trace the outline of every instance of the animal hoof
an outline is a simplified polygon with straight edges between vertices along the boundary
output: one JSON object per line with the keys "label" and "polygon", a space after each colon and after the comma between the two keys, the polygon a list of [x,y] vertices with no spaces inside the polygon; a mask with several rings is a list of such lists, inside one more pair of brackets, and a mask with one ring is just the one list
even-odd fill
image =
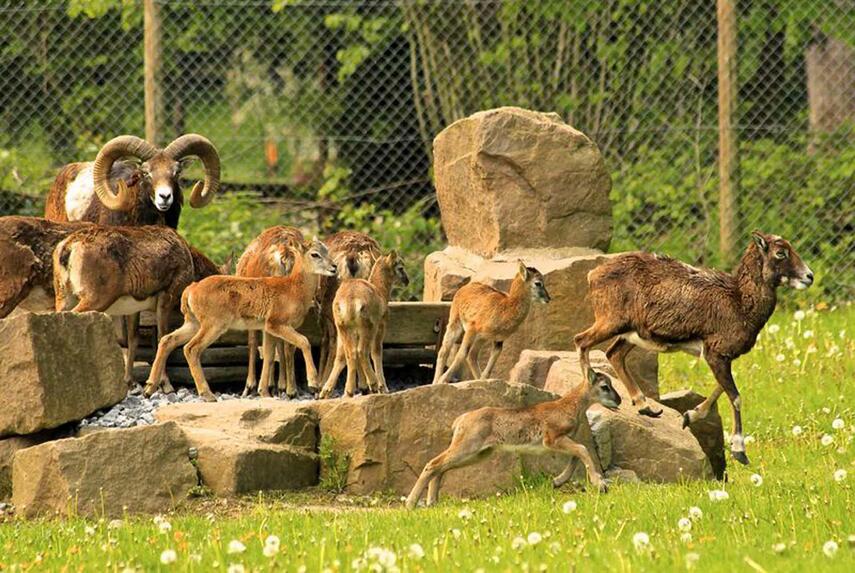
{"label": "animal hoof", "polygon": [[286,391],[285,394],[286,397],[290,400],[294,399],[297,397],[298,393],[295,391]]}
{"label": "animal hoof", "polygon": [[657,411],[652,409],[648,406],[645,406],[638,411],[639,414],[649,417],[654,418],[659,418],[662,414],[663,411],[661,409]]}
{"label": "animal hoof", "polygon": [[598,492],[602,494],[608,493],[608,486],[605,482],[601,482],[601,483],[597,485]]}
{"label": "animal hoof", "polygon": [[152,384],[147,384],[144,389],[143,393],[146,398],[150,398],[157,390],[157,386]]}
{"label": "animal hoof", "polygon": [[203,401],[208,402],[216,402],[218,401],[216,396],[211,392],[207,392],[200,395],[200,397]]}
{"label": "animal hoof", "polygon": [[682,416],[682,428],[685,429],[689,427],[691,422],[688,412],[684,412]]}
{"label": "animal hoof", "polygon": [[744,451],[735,451],[731,450],[732,457],[738,462],[744,465],[749,465],[749,459]]}

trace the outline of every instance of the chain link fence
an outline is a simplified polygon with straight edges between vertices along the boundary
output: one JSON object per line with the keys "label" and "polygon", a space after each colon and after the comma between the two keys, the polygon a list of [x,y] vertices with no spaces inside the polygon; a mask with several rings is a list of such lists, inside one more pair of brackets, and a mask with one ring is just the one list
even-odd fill
{"label": "chain link fence", "polygon": [[[183,214],[181,227],[191,240],[217,257],[242,248],[264,225],[290,223],[323,233],[344,227],[364,230],[410,254],[412,274],[422,274],[421,257],[444,244],[431,179],[431,142],[447,124],[476,111],[507,104],[557,113],[598,142],[612,174],[615,229],[612,250],[652,249],[699,264],[724,265],[727,258],[719,246],[719,20],[715,3],[692,0],[152,0],[160,12],[162,56],[162,138],[164,142],[183,132],[200,132],[216,143],[221,152],[225,193],[207,209]],[[733,158],[734,222],[740,245],[755,227],[789,237],[816,272],[824,298],[853,299],[855,288],[855,0],[727,0],[735,7],[734,108],[732,127],[738,143]],[[144,3],[139,0],[79,0],[31,2],[0,1],[0,213],[41,214],[44,195],[59,164],[92,159],[102,143],[120,133],[144,134]],[[421,281],[418,275],[405,297],[418,297]]]}

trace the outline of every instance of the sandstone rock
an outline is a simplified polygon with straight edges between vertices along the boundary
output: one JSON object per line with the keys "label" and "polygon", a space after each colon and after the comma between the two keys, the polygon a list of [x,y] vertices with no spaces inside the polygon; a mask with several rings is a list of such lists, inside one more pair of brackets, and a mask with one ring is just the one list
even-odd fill
{"label": "sandstone rock", "polygon": [[295,447],[240,438],[227,431],[187,428],[185,431],[190,444],[198,450],[197,463],[202,482],[218,495],[233,495],[260,491],[297,489],[318,484],[319,466],[317,454]]}
{"label": "sandstone rock", "polygon": [[49,430],[25,436],[14,436],[0,439],[0,501],[6,501],[10,499],[12,494],[12,465],[14,456],[17,451],[27,448],[55,439],[65,437],[72,431],[68,428],[57,428],[59,429]]}
{"label": "sandstone rock", "polygon": [[565,123],[555,113],[540,113],[513,107],[504,107],[474,114],[455,122],[440,133],[434,141],[434,173],[443,226],[451,245],[463,247],[483,256],[491,256],[501,251],[518,247],[577,246],[607,249],[611,236],[610,178],[598,148],[587,136]]}
{"label": "sandstone rock", "polygon": [[114,405],[125,397],[127,389],[123,381],[123,362],[121,350],[116,340],[110,318],[103,313],[90,313],[26,314],[0,320],[0,355],[4,356],[0,364],[0,404],[0,436],[16,434],[29,434],[81,419],[100,409]]}
{"label": "sandstone rock", "polygon": [[119,430],[105,430],[80,438],[71,438],[53,441],[18,451],[13,462],[13,502],[19,515],[27,517],[50,514],[98,516],[118,516],[124,513],[154,513],[166,511],[183,501],[197,482],[196,472],[188,457],[188,442],[176,423],[169,423]]}
{"label": "sandstone rock", "polygon": [[198,452],[197,463],[202,482],[219,495],[233,495],[262,490],[280,490],[301,488],[317,484],[319,471],[317,448],[317,418],[313,411],[302,404],[272,400],[236,400],[211,404],[205,403],[176,404],[159,409],[154,415],[161,421],[175,421],[184,429],[190,443]]}
{"label": "sandstone rock", "polygon": [[[517,250],[497,256],[492,260],[481,259],[480,264],[476,264],[471,256],[460,249],[449,248],[429,255],[430,264],[426,263],[426,270],[433,268],[434,274],[425,278],[425,301],[436,302],[445,287],[440,270],[447,267],[473,269],[472,280],[488,284],[506,292],[518,269],[517,259],[543,273],[546,287],[552,298],[551,303],[532,305],[529,315],[519,328],[506,342],[492,376],[506,379],[524,349],[541,350],[573,350],[573,337],[593,323],[593,312],[587,299],[587,273],[611,256],[581,248]],[[658,360],[655,354],[637,349],[630,354],[629,370],[654,381]],[[481,360],[485,363],[488,351],[485,347]]]}
{"label": "sandstone rock", "polygon": [[[641,481],[674,482],[697,479],[711,479],[713,475],[711,464],[696,438],[687,430],[682,430],[682,416],[676,411],[648,399],[653,407],[663,407],[662,417],[655,419],[639,415],[631,404],[628,393],[621,383],[616,383],[615,388],[623,399],[620,409],[615,412],[596,404],[588,410],[588,417],[600,460],[607,470],[614,468],[633,471]],[[572,368],[570,360],[559,360],[552,365],[544,389],[557,394],[564,394],[579,384],[585,383],[578,367]],[[595,350],[591,355],[591,363],[594,368],[614,375],[603,353]]]}
{"label": "sandstone rock", "polygon": [[553,364],[564,355],[569,356],[570,353],[560,351],[544,350],[523,350],[517,362],[511,369],[509,375],[509,383],[516,384],[529,384],[542,389],[545,384],[547,376]]}
{"label": "sandstone rock", "polygon": [[[658,364],[657,355],[640,349],[635,349],[627,356],[627,367],[645,395],[658,401],[659,397],[658,384]],[[557,359],[552,363],[545,379],[541,386],[548,391],[556,393],[563,393],[562,389],[569,388],[567,381],[581,380],[581,368],[577,351],[570,352],[555,352]],[[592,367],[607,373],[613,378],[616,388],[623,390],[623,386],[603,352],[594,350],[589,355]]]}
{"label": "sandstone rock", "polygon": [[[714,473],[717,479],[723,479],[726,468],[725,444],[721,419],[717,404],[711,408],[706,418],[691,424],[689,428],[697,440],[709,459]],[[704,401],[705,397],[691,390],[679,390],[665,394],[660,397],[661,403],[681,413],[688,411]]]}

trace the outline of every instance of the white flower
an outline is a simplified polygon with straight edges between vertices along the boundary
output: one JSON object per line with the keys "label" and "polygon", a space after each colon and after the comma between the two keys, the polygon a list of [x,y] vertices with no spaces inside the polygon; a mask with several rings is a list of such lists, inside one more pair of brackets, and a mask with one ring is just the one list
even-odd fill
{"label": "white flower", "polygon": [[763,477],[759,474],[755,473],[750,476],[750,480],[752,484],[756,487],[758,487],[762,486],[763,482]]}
{"label": "white flower", "polygon": [[230,563],[227,569],[227,573],[244,573],[245,569],[243,564],[237,563]]}
{"label": "white flower", "polygon": [[793,365],[798,367],[799,366],[801,365],[801,361],[799,358],[795,358],[793,361]]}
{"label": "white flower", "polygon": [[280,539],[278,536],[271,534],[265,540],[265,546],[269,546],[274,548],[278,551],[280,547]]}
{"label": "white flower", "polygon": [[680,531],[689,532],[692,528],[692,523],[689,518],[683,517],[678,520],[677,526]]}
{"label": "white flower", "polygon": [[710,490],[708,493],[710,501],[723,501],[729,499],[729,494],[724,490]]}
{"label": "white flower", "polygon": [[775,334],[779,332],[781,327],[777,324],[773,324],[769,326],[768,330],[770,334]]}
{"label": "white flower", "polygon": [[232,539],[229,543],[227,547],[227,554],[238,554],[242,553],[246,550],[246,546],[240,541],[236,539]]}
{"label": "white flower", "polygon": [[700,558],[699,554],[694,552],[690,552],[685,555],[685,563],[687,569],[691,569],[695,567]]}
{"label": "white flower", "polygon": [[377,546],[368,548],[365,554],[365,558],[369,562],[373,562],[380,566],[379,569],[374,566],[369,567],[372,570],[398,570],[395,566],[397,558],[396,554],[392,551],[382,547],[375,547]]}
{"label": "white flower", "polygon": [[692,535],[690,532],[686,531],[686,532],[681,533],[680,540],[684,543],[690,543],[693,539]]}
{"label": "white flower", "polygon": [[842,469],[838,469],[833,473],[833,477],[836,482],[841,482],[845,480],[847,476],[847,472],[846,470],[841,468]]}
{"label": "white flower", "polygon": [[832,436],[828,434],[824,434],[821,438],[821,444],[824,446],[828,446],[832,444],[834,440]]}
{"label": "white flower", "polygon": [[409,546],[408,551],[408,556],[412,559],[416,560],[420,560],[424,558],[425,554],[424,550],[420,544],[414,543]]}
{"label": "white flower", "polygon": [[512,541],[511,548],[518,551],[524,549],[527,544],[526,540],[520,536],[516,536]]}
{"label": "white flower", "polygon": [[756,442],[756,438],[752,435],[746,435],[743,440],[746,445]]}
{"label": "white flower", "polygon": [[796,425],[792,427],[792,434],[797,437],[801,435],[803,432],[802,426]]}
{"label": "white flower", "polygon": [[784,354],[780,353],[779,353],[775,356],[775,360],[778,362],[783,362],[786,358]]}
{"label": "white flower", "polygon": [[95,527],[90,525],[86,525],[88,526],[85,526],[84,531],[87,536],[91,536],[95,535],[96,531]]}
{"label": "white flower", "polygon": [[468,520],[472,518],[473,514],[471,510],[467,508],[462,508],[458,514],[458,517],[464,520]]}
{"label": "white flower", "polygon": [[160,562],[165,565],[169,565],[177,561],[177,555],[176,551],[171,549],[167,549],[162,552],[160,556]]}
{"label": "white flower", "polygon": [[632,540],[633,545],[636,551],[640,552],[646,550],[649,546],[650,542],[648,534],[644,532],[638,532],[633,535]]}
{"label": "white flower", "polygon": [[271,558],[278,554],[278,548],[276,548],[272,546],[265,545],[262,550],[263,555],[266,557]]}
{"label": "white flower", "polygon": [[832,421],[832,428],[836,430],[840,430],[844,428],[845,424],[843,420],[840,417],[836,418]]}
{"label": "white flower", "polygon": [[775,553],[779,554],[783,553],[786,549],[786,544],[780,542],[773,545],[772,548]]}
{"label": "white flower", "polygon": [[696,521],[700,520],[703,516],[703,512],[698,506],[693,506],[689,508],[688,514],[691,520]]}
{"label": "white flower", "polygon": [[838,544],[832,540],[828,540],[823,546],[822,550],[825,555],[830,558],[834,557],[838,550]]}
{"label": "white flower", "polygon": [[802,321],[805,317],[805,312],[801,310],[797,310],[794,314],[794,319],[797,321]]}
{"label": "white flower", "polygon": [[542,535],[537,532],[530,532],[527,537],[528,544],[532,545],[536,545],[542,541]]}
{"label": "white flower", "polygon": [[812,338],[814,336],[814,332],[811,330],[805,330],[803,334],[803,338],[806,339]]}
{"label": "white flower", "polygon": [[577,504],[574,500],[570,500],[566,502],[565,502],[562,507],[562,511],[566,514],[568,514],[574,512],[577,508]]}
{"label": "white flower", "polygon": [[831,413],[831,409],[828,407],[824,407],[820,410],[825,414],[829,414]]}
{"label": "white flower", "polygon": [[462,534],[460,530],[456,528],[455,528],[451,530],[452,535],[455,539],[459,539],[460,538]]}
{"label": "white flower", "polygon": [[118,519],[114,519],[109,522],[107,526],[109,530],[115,530],[121,528],[123,524],[122,520]]}
{"label": "white flower", "polygon": [[158,525],[159,531],[162,533],[168,533],[172,528],[171,523],[165,520],[161,520]]}

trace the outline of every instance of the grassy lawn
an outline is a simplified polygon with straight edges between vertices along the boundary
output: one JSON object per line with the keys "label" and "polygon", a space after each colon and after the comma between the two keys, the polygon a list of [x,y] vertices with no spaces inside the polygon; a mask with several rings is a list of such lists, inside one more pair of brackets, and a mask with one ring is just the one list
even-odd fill
{"label": "grassy lawn", "polygon": [[[120,520],[10,521],[0,526],[0,570],[227,570],[348,571],[357,569],[415,571],[566,571],[570,570],[651,571],[695,569],[699,571],[855,571],[855,459],[853,455],[855,380],[855,307],[846,306],[797,314],[779,309],[753,352],[737,362],[735,376],[743,394],[750,467],[730,467],[729,482],[658,485],[617,484],[603,497],[575,485],[555,492],[541,476],[526,477],[515,491],[479,500],[455,501],[445,498],[437,508],[406,512],[394,497],[356,498],[315,492],[232,500],[198,499],[188,508],[157,523],[149,517]],[[707,368],[684,356],[663,356],[661,376],[663,390],[690,386],[707,393],[713,384]],[[726,489],[729,498],[713,502],[709,490]],[[695,506],[702,515],[681,525],[677,525]],[[729,408],[721,401],[725,424],[730,425]],[[273,534],[279,541],[278,552],[272,539],[265,550],[265,540]],[[827,545],[830,540],[838,545],[836,553]]]}

